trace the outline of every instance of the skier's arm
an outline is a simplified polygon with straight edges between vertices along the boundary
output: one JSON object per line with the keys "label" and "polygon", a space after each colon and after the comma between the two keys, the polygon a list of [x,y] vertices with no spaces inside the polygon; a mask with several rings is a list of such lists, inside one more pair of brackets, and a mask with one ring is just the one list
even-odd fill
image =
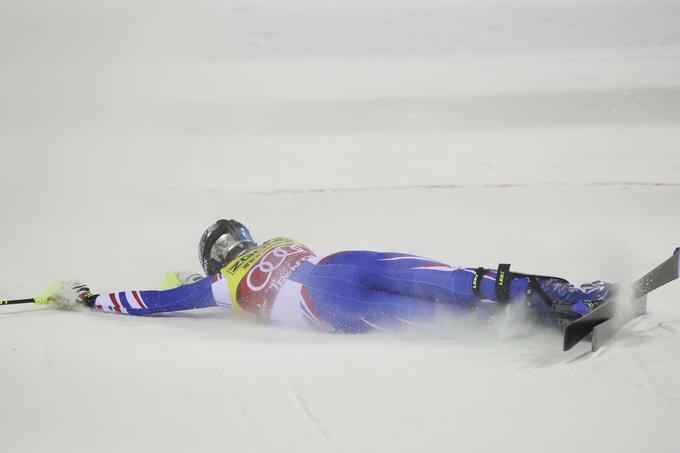
{"label": "skier's arm", "polygon": [[102,294],[92,297],[88,301],[90,306],[96,310],[138,315],[144,315],[165,312],[177,311],[216,306],[212,293],[211,287],[212,277],[207,277],[189,285],[180,286],[174,289],[158,291],[154,290],[148,291],[125,291]]}
{"label": "skier's arm", "polygon": [[167,290],[134,291],[123,291],[91,295],[88,288],[83,284],[76,281],[68,282],[61,282],[60,285],[48,300],[64,308],[70,308],[83,304],[100,311],[136,315],[145,315],[157,313],[177,311],[199,308],[210,307],[217,305],[213,296],[211,285],[213,277],[206,277],[194,283]]}

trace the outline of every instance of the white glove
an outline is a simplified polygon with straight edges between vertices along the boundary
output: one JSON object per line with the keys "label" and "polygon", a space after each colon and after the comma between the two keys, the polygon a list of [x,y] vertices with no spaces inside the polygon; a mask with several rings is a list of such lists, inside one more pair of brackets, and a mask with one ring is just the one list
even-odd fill
{"label": "white glove", "polygon": [[88,299],[91,295],[90,290],[86,285],[79,281],[75,280],[56,282],[48,293],[47,301],[55,304],[62,309],[74,309],[81,305],[86,305]]}
{"label": "white glove", "polygon": [[161,287],[163,290],[172,289],[176,288],[180,286],[189,285],[197,282],[203,279],[204,277],[197,273],[188,271],[170,271],[165,274]]}
{"label": "white glove", "polygon": [[188,271],[182,271],[176,273],[178,279],[182,285],[189,285],[197,282],[203,279],[201,275],[197,273]]}

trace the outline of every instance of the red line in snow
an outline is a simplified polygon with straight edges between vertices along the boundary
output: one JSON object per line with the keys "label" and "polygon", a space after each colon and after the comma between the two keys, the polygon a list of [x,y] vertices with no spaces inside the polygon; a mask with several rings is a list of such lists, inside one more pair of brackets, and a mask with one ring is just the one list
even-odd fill
{"label": "red line in snow", "polygon": [[318,188],[287,190],[286,189],[269,191],[251,191],[246,193],[269,196],[295,194],[358,192],[394,191],[413,190],[446,190],[469,189],[492,189],[521,188],[535,186],[594,187],[598,186],[613,187],[680,187],[680,183],[653,182],[620,181],[618,182],[565,183],[546,183],[524,184],[476,184],[464,185],[454,184],[432,185],[414,185],[371,187]]}

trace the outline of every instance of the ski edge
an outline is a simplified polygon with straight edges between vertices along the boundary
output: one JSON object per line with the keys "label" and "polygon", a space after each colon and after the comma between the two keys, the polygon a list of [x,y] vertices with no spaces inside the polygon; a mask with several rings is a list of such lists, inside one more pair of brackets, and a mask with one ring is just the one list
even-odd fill
{"label": "ski edge", "polygon": [[621,328],[630,322],[646,313],[647,303],[647,297],[646,295],[634,301],[635,307],[630,313],[620,313],[594,327],[592,332],[591,351],[595,352],[601,348],[606,343],[618,333]]}

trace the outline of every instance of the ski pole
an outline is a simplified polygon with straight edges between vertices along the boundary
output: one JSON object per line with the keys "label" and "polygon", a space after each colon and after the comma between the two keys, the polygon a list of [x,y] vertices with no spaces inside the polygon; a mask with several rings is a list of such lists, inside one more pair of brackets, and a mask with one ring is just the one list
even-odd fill
{"label": "ski pole", "polygon": [[23,304],[27,303],[46,304],[47,302],[47,297],[33,297],[35,298],[20,299],[8,300],[4,299],[0,299],[0,305],[4,305]]}
{"label": "ski pole", "polygon": [[55,281],[50,287],[44,295],[39,296],[35,296],[31,298],[9,300],[0,298],[0,305],[5,305],[24,304],[28,303],[43,304],[47,304],[51,295],[58,289],[62,281]]}

